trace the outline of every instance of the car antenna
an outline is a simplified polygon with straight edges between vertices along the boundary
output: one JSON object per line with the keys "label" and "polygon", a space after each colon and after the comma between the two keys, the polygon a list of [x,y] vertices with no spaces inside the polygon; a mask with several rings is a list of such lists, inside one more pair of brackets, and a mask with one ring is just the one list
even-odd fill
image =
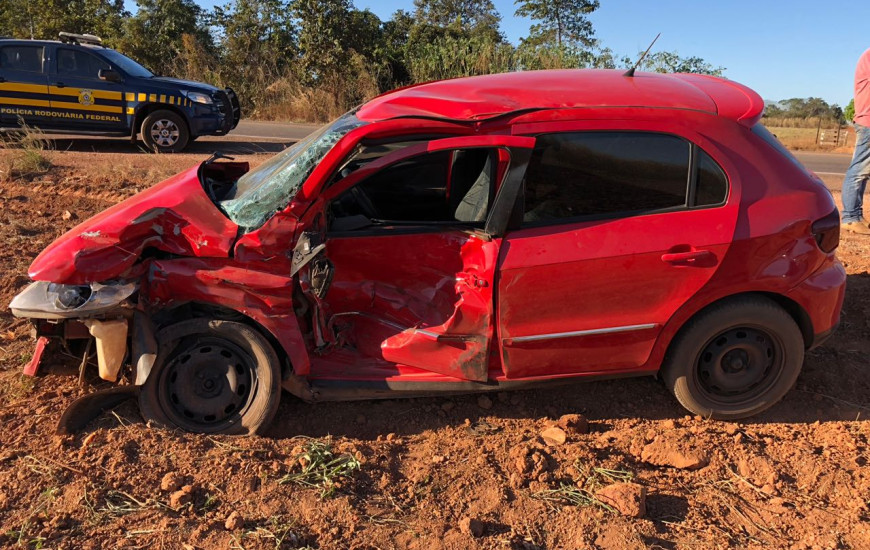
{"label": "car antenna", "polygon": [[647,55],[653,46],[661,35],[659,32],[650,45],[646,50],[640,57],[636,63],[627,71],[622,76],[629,77],[633,77],[637,68],[643,60]]}
{"label": "car antenna", "polygon": [[215,151],[203,164],[208,165],[219,159],[235,160],[235,157],[228,156],[223,153],[219,151]]}

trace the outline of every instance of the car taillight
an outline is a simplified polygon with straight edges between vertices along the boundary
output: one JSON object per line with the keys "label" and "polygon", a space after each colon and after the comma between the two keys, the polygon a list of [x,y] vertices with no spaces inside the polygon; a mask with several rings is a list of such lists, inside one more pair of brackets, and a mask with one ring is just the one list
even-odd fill
{"label": "car taillight", "polygon": [[811,231],[820,249],[824,252],[829,253],[836,249],[839,243],[840,229],[840,218],[838,210],[834,209],[831,213],[815,221],[812,225]]}

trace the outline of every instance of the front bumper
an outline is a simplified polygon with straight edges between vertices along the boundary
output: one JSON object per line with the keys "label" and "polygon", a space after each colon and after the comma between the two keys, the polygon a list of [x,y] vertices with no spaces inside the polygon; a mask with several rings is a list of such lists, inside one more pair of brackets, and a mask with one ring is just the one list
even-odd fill
{"label": "front bumper", "polygon": [[209,113],[205,113],[194,116],[190,121],[192,135],[196,136],[205,135],[225,135],[237,126],[241,116],[241,112],[238,97],[230,87],[212,94],[213,110]]}
{"label": "front bumper", "polygon": [[[134,283],[127,283],[80,285],[55,285],[43,282],[35,282],[27,287],[12,300],[10,308],[15,316],[31,319],[35,326],[37,343],[33,358],[25,368],[25,374],[36,375],[47,346],[53,339],[65,344],[72,340],[92,340],[96,345],[98,367],[100,378],[113,382],[117,381],[126,356],[129,327],[129,320],[135,313],[130,299],[139,287]],[[86,354],[91,348],[89,343]]]}

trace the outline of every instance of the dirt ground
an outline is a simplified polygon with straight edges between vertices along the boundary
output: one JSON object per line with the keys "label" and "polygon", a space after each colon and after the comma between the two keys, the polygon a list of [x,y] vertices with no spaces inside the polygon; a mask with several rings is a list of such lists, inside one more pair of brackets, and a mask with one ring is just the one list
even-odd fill
{"label": "dirt ground", "polygon": [[[131,402],[101,416],[75,437],[53,435],[62,410],[80,394],[73,364],[51,366],[35,379],[19,374],[33,352],[27,324],[9,315],[6,304],[27,282],[26,267],[42,248],[81,220],[204,158],[205,152],[170,156],[143,155],[123,150],[95,153],[73,148],[48,155],[54,164],[47,172],[0,183],[0,445],[0,547],[75,549],[126,548],[204,549],[217,548],[420,549],[721,548],[870,549],[870,378],[867,357],[870,352],[870,239],[844,235],[839,252],[850,277],[841,328],[825,345],[809,353],[797,386],[778,406],[746,422],[731,424],[687,416],[656,379],[631,379],[494,395],[307,405],[286,394],[270,435],[254,438],[202,436],[148,428]],[[259,163],[268,156],[251,154],[240,157]]]}

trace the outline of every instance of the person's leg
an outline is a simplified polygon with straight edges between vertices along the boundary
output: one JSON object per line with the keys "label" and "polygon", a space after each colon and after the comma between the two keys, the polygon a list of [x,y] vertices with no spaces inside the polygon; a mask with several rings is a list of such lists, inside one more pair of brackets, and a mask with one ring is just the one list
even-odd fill
{"label": "person's leg", "polygon": [[856,124],[856,144],[852,161],[844,179],[842,190],[842,200],[843,204],[842,223],[847,224],[863,221],[863,196],[867,182],[870,177],[870,128]]}

